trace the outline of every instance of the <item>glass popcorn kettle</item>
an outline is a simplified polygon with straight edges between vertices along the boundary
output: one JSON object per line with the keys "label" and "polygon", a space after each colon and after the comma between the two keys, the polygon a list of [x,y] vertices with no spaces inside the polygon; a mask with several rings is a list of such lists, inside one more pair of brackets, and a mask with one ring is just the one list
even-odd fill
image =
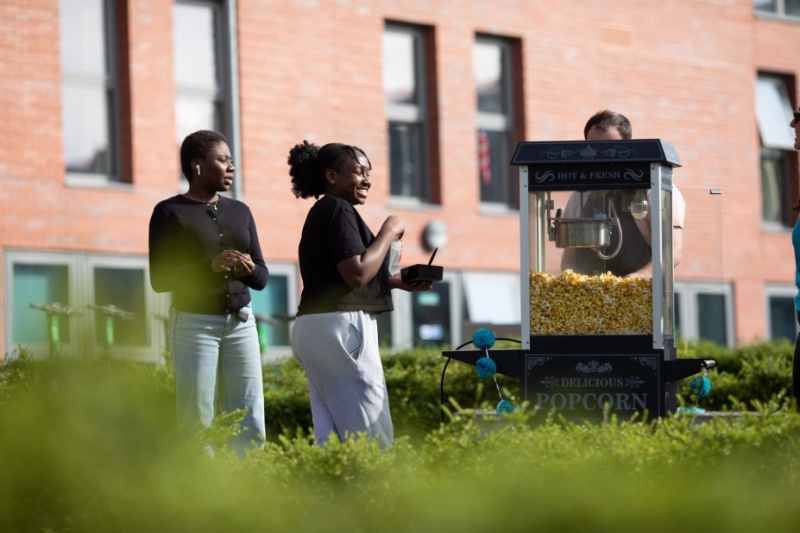
{"label": "glass popcorn kettle", "polygon": [[[614,258],[620,251],[623,241],[622,228],[613,199],[606,198],[608,191],[597,191],[587,194],[586,200],[583,192],[579,193],[577,205],[578,216],[571,218],[564,217],[562,209],[557,209],[555,217],[551,219],[551,212],[554,204],[548,193],[547,204],[548,235],[550,241],[555,241],[556,248],[588,248],[594,251],[600,259],[607,260]],[[612,247],[612,233],[616,244]]]}

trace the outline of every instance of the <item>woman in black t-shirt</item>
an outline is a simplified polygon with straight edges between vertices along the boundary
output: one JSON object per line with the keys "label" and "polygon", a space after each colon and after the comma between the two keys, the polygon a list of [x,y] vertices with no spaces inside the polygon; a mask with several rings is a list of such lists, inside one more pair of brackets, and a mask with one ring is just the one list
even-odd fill
{"label": "woman in black t-shirt", "polygon": [[392,443],[393,432],[385,380],[378,347],[377,314],[393,310],[391,289],[397,288],[409,291],[429,290],[432,283],[425,281],[403,283],[399,274],[389,275],[389,252],[392,242],[402,238],[406,225],[396,216],[387,216],[376,236],[372,233],[354,207],[365,203],[372,183],[370,178],[371,164],[362,149],[334,142],[320,147],[305,141],[291,149],[288,161],[292,178],[292,190],[296,197],[318,199],[307,215],[299,247],[299,265],[304,286],[292,337],[294,355],[303,366],[307,374],[316,442],[322,446],[334,432],[340,441],[363,432],[384,446]]}

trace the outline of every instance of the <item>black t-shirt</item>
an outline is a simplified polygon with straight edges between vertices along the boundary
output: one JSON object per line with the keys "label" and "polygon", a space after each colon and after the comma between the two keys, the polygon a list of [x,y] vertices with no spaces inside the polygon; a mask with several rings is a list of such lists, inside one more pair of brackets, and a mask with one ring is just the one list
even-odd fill
{"label": "black t-shirt", "polygon": [[352,205],[341,198],[325,195],[313,205],[306,218],[299,247],[299,263],[304,286],[297,315],[342,311],[353,311],[360,310],[373,313],[381,313],[393,310],[388,270],[388,253],[375,277],[363,287],[354,289],[347,285],[339,274],[337,263],[347,258],[363,254],[375,237]]}
{"label": "black t-shirt", "polygon": [[[651,247],[644,238],[639,230],[631,213],[623,210],[620,195],[617,190],[609,195],[609,201],[614,202],[614,206],[618,214],[617,218],[621,227],[621,233],[615,225],[611,232],[610,244],[602,250],[604,254],[609,254],[620,245],[620,250],[614,257],[604,260],[598,256],[595,250],[584,248],[579,248],[575,250],[577,261],[576,272],[594,275],[608,271],[617,276],[623,277],[639,270],[651,262]],[[622,240],[622,245],[618,244],[621,236]]]}

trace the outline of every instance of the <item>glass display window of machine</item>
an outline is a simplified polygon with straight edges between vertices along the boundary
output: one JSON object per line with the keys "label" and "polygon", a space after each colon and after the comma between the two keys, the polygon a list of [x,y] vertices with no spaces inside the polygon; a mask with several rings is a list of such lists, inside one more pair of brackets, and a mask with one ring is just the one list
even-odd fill
{"label": "glass display window of machine", "polygon": [[578,141],[521,143],[511,163],[520,165],[522,266],[521,274],[529,292],[522,300],[523,315],[529,318],[527,327],[523,319],[523,339],[544,336],[652,336],[654,349],[663,347],[664,338],[674,338],[673,312],[672,168],[681,165],[672,146],[662,140],[637,140],[633,141]]}

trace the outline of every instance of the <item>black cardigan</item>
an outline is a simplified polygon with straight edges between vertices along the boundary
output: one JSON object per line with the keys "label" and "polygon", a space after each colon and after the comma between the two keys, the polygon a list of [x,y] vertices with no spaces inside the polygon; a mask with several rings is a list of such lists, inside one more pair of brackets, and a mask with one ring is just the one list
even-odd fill
{"label": "black cardigan", "polygon": [[[172,292],[172,306],[181,311],[204,314],[224,314],[236,312],[251,301],[248,287],[259,291],[266,286],[269,274],[262,255],[252,213],[243,202],[220,196],[216,207],[177,195],[158,203],[153,210],[149,227],[149,258],[151,287],[157,292]],[[237,278],[232,271],[214,272],[211,267],[211,259],[224,249],[233,249],[249,254],[256,266],[252,274]]]}

